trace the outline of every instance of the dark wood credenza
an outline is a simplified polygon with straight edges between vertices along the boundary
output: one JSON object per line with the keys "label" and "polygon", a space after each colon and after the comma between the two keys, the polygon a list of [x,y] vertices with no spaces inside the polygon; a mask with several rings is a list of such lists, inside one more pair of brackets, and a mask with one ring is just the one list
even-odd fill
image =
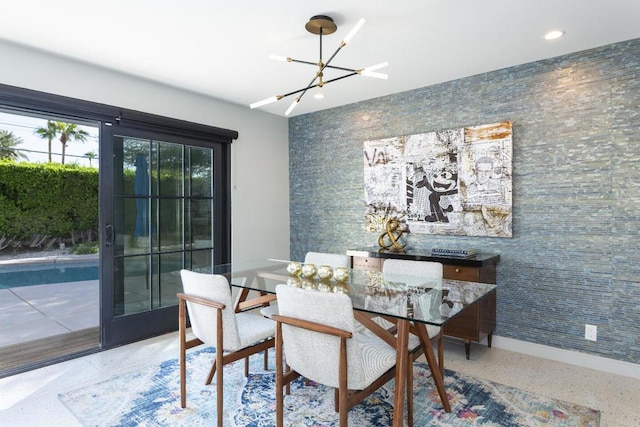
{"label": "dark wood credenza", "polygon": [[[350,257],[351,267],[359,270],[382,271],[382,266],[385,260],[389,258],[423,261],[435,261],[443,264],[443,278],[448,279],[496,284],[496,266],[500,259],[500,255],[480,254],[470,259],[432,256],[430,253],[381,251],[376,248],[363,248],[346,251],[346,255]],[[444,335],[463,339],[465,343],[466,359],[470,358],[470,341],[479,342],[486,337],[490,348],[492,335],[496,325],[496,289],[487,295],[474,303],[463,312],[448,322],[444,328]]]}

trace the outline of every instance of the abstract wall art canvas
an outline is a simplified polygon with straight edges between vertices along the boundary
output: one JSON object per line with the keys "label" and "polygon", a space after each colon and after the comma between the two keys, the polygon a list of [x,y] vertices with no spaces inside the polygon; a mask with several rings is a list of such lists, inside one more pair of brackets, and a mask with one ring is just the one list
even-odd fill
{"label": "abstract wall art canvas", "polygon": [[383,231],[387,220],[393,218],[398,219],[406,231],[413,233],[471,236],[512,237],[512,125],[510,121],[403,136],[364,142],[364,180],[366,213],[365,226],[368,231]]}

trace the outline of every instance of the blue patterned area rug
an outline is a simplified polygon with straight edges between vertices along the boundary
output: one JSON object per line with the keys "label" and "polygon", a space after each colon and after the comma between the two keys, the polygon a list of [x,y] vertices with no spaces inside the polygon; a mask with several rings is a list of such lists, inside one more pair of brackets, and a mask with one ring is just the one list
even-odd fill
{"label": "blue patterned area rug", "polygon": [[[203,386],[216,350],[209,348],[188,354],[187,371],[187,409],[180,408],[179,378],[179,366],[177,358],[149,368],[121,375],[100,383],[59,395],[60,399],[84,426],[197,426],[216,424],[215,384]],[[446,371],[445,382],[452,409],[451,413],[444,412],[426,365],[417,363],[414,370],[414,426],[430,426],[599,426],[600,413],[596,410],[522,391],[515,388]],[[239,361],[224,367],[224,425],[231,427],[266,427],[275,425],[275,382],[273,356],[270,361],[270,372],[262,369],[262,355],[251,357],[250,378],[243,377],[244,361]],[[296,381],[292,386],[291,394],[285,397],[285,425],[295,427],[338,426],[338,416],[333,409],[334,398],[333,389],[315,384],[306,387],[303,381]],[[390,426],[393,409],[393,380],[349,412],[349,426]]]}

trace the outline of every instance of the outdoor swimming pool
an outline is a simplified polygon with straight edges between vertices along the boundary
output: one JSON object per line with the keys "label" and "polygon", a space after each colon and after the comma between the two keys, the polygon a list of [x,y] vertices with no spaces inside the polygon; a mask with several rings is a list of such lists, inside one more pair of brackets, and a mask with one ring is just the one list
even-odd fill
{"label": "outdoor swimming pool", "polygon": [[0,289],[46,284],[71,282],[93,280],[98,280],[98,264],[93,262],[69,263],[65,262],[63,263],[29,264],[27,265],[6,265],[0,266]]}

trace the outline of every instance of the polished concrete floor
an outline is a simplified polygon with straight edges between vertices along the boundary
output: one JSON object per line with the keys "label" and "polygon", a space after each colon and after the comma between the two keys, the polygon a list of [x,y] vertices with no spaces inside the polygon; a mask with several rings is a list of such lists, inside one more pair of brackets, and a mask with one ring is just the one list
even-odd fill
{"label": "polished concrete floor", "polygon": [[[488,348],[478,345],[472,347],[471,360],[465,360],[464,347],[457,342],[448,341],[445,348],[446,368],[533,392],[602,410],[601,427],[635,427],[640,425],[640,380],[578,367],[496,348]],[[178,340],[176,332],[167,335],[60,363],[24,373],[0,379],[0,425],[25,426],[75,426],[80,425],[58,399],[58,394],[76,389],[105,380],[113,376],[154,364],[178,356]]]}

